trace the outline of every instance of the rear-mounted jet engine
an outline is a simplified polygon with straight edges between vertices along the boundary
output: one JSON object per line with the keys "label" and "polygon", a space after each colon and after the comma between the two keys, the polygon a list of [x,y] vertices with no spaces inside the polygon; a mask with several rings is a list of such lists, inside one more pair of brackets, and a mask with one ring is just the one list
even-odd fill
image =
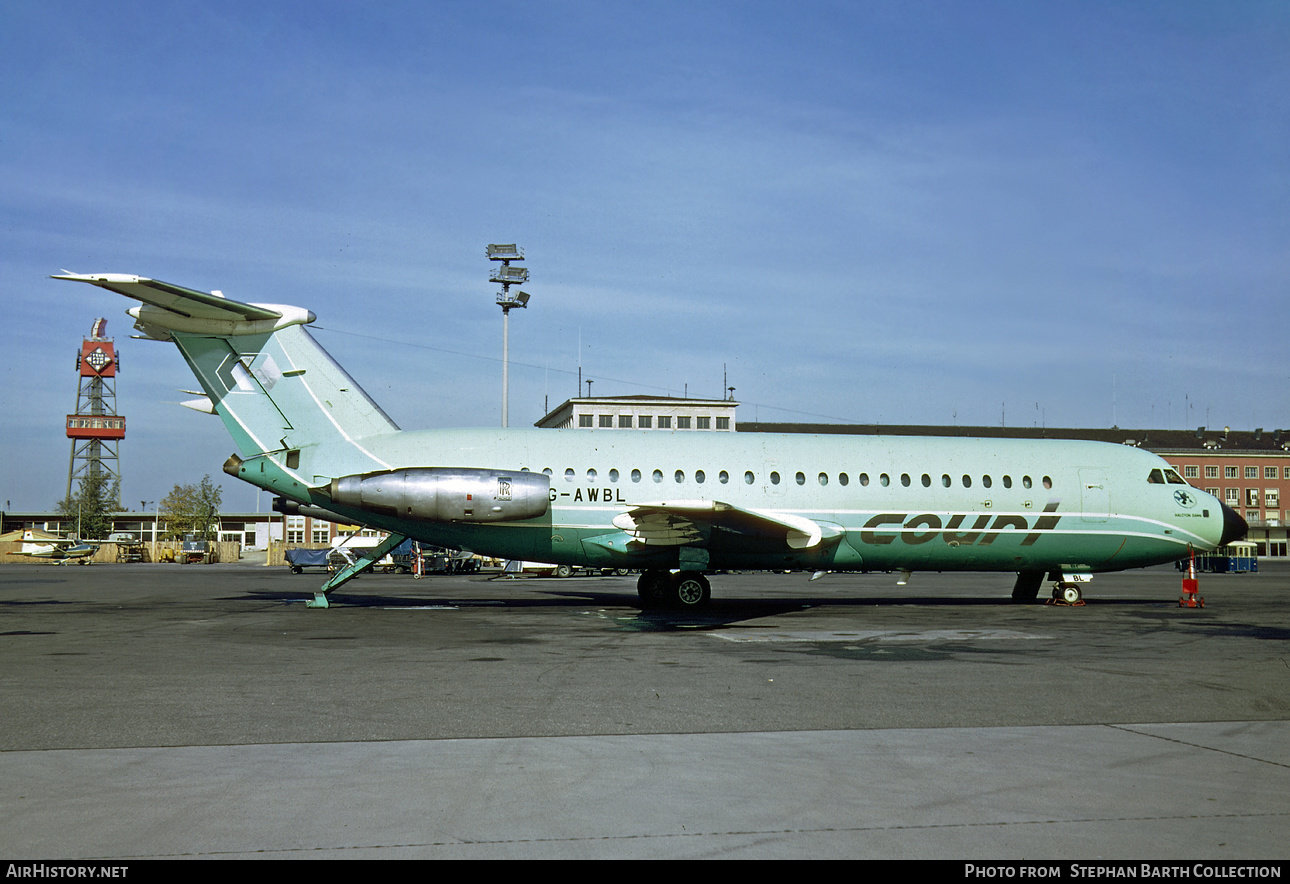
{"label": "rear-mounted jet engine", "polygon": [[334,478],[329,487],[330,498],[338,505],[352,507],[376,514],[429,521],[462,522],[488,522],[515,521],[540,517],[546,514],[549,506],[550,484],[548,475],[533,472],[454,468],[410,468]]}

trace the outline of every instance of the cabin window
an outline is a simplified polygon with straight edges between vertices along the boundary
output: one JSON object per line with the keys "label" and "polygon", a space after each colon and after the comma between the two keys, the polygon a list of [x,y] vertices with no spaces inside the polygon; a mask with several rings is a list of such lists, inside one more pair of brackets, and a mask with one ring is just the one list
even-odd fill
{"label": "cabin window", "polygon": [[884,473],[880,475],[880,483],[883,487],[887,487],[890,483],[890,479],[888,474]]}
{"label": "cabin window", "polygon": [[931,487],[931,477],[927,474],[922,474],[921,478],[921,482],[924,487]]}
{"label": "cabin window", "polygon": [[770,474],[770,478],[771,484],[776,485],[780,484],[780,476],[777,471],[772,471]]}
{"label": "cabin window", "polygon": [[637,483],[641,482],[642,475],[640,469],[633,469],[631,472],[631,478],[632,482]]}
{"label": "cabin window", "polygon": [[847,486],[849,482],[848,474],[844,472],[839,474],[838,478],[839,484],[843,486]]}
{"label": "cabin window", "polygon": [[910,476],[907,474],[901,474],[901,484],[906,487],[910,486],[911,482]]}
{"label": "cabin window", "polygon": [[655,469],[652,473],[652,478],[655,483],[661,483],[663,479],[663,475],[661,470]]}
{"label": "cabin window", "polygon": [[549,467],[543,469],[543,474],[549,477],[553,475],[553,470]]}
{"label": "cabin window", "polygon": [[1149,484],[1165,484],[1163,472],[1161,469],[1157,468],[1150,471],[1148,481]]}
{"label": "cabin window", "polygon": [[705,474],[703,470],[696,470],[694,476],[696,483],[704,483],[706,478]]}
{"label": "cabin window", "polygon": [[818,476],[818,481],[821,486],[826,486],[828,483],[828,477],[826,473],[821,472]]}
{"label": "cabin window", "polygon": [[992,488],[992,478],[988,474],[982,476],[982,484],[984,488]]}
{"label": "cabin window", "polygon": [[574,481],[575,471],[571,468],[567,468],[564,474],[566,481],[570,482]]}
{"label": "cabin window", "polygon": [[616,469],[610,469],[608,476],[610,481],[616,483],[619,478],[619,471]]}
{"label": "cabin window", "polygon": [[1022,483],[1024,488],[1029,490],[1032,486],[1032,482],[1030,477],[1027,475],[1023,477]]}
{"label": "cabin window", "polygon": [[744,479],[746,484],[751,485],[755,482],[755,478],[754,474],[750,471],[746,471],[744,475]]}
{"label": "cabin window", "polygon": [[948,474],[943,474],[942,479],[942,483],[943,487],[948,488],[952,486],[952,480]]}
{"label": "cabin window", "polygon": [[683,470],[676,470],[674,474],[674,479],[676,483],[680,483],[684,482],[685,476]]}
{"label": "cabin window", "polygon": [[1165,471],[1165,477],[1168,484],[1187,484],[1178,474],[1175,470],[1170,469]]}
{"label": "cabin window", "polygon": [[1052,489],[1052,479],[1048,476],[1044,476],[1042,480],[1043,487],[1046,489]]}
{"label": "cabin window", "polygon": [[1009,489],[1012,487],[1012,481],[1010,476],[1005,475],[1002,477],[1002,481],[1004,488]]}
{"label": "cabin window", "polygon": [[805,475],[799,470],[795,475],[795,480],[798,485],[804,485],[805,481]]}
{"label": "cabin window", "polygon": [[593,468],[589,468],[587,471],[587,479],[589,483],[595,481],[597,477],[597,471]]}
{"label": "cabin window", "polygon": [[966,474],[962,476],[962,481],[963,487],[967,488],[971,488],[972,482],[971,477]]}
{"label": "cabin window", "polygon": [[718,479],[721,484],[727,484],[729,480],[729,475],[727,471],[723,470],[719,472]]}
{"label": "cabin window", "polygon": [[863,472],[859,475],[858,480],[862,487],[867,487],[869,483],[869,479],[868,474]]}

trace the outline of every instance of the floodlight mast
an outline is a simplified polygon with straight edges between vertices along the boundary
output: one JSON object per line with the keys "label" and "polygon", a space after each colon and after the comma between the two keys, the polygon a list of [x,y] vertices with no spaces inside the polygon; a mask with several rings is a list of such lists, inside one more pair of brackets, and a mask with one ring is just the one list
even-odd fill
{"label": "floodlight mast", "polygon": [[509,310],[516,307],[526,308],[530,297],[528,293],[519,290],[513,298],[509,291],[509,285],[528,282],[529,272],[525,267],[512,267],[510,261],[524,261],[523,251],[515,244],[489,244],[486,249],[488,260],[501,262],[501,266],[497,267],[490,278],[490,282],[501,283],[504,291],[497,293],[496,302],[503,310],[503,371],[501,427],[508,427],[509,345]]}

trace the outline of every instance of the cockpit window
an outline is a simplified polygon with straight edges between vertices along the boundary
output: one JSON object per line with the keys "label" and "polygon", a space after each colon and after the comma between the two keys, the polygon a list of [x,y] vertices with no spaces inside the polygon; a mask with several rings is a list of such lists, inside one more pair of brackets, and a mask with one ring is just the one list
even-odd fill
{"label": "cockpit window", "polygon": [[1148,480],[1149,484],[1165,484],[1163,472],[1160,468],[1151,470]]}
{"label": "cockpit window", "polygon": [[1185,485],[1187,484],[1184,479],[1177,474],[1173,469],[1164,470],[1166,479],[1168,484],[1178,484]]}

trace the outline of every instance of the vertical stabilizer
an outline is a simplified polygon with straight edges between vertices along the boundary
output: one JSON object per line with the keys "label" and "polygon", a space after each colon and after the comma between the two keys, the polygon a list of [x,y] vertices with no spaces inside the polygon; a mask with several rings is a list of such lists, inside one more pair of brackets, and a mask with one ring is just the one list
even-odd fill
{"label": "vertical stabilizer", "polygon": [[146,278],[121,274],[63,274],[54,278],[87,282],[143,302],[128,311],[145,338],[175,342],[199,381],[214,410],[221,417],[244,457],[344,444],[367,457],[373,469],[389,467],[364,448],[362,438],[398,431],[398,427],[302,326],[314,320],[314,314],[301,308],[274,304],[248,304]]}

